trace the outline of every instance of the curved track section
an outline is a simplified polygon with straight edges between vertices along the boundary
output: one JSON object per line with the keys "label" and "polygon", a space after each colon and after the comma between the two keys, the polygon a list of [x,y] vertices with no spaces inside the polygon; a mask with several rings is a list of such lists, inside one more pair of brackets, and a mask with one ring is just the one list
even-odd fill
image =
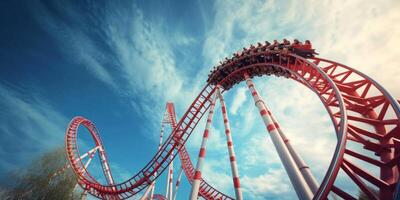
{"label": "curved track section", "polygon": [[[337,86],[341,93],[347,109],[348,127],[346,139],[357,145],[347,145],[345,148],[345,155],[340,166],[342,173],[346,175],[371,199],[393,199],[396,183],[398,183],[399,168],[400,132],[400,108],[398,102],[379,84],[361,72],[339,63],[319,58],[310,59],[327,73]],[[348,199],[352,198],[348,193],[333,184],[332,191],[343,198]],[[361,146],[365,151],[356,150],[356,146]],[[379,172],[378,176],[373,175],[375,171]],[[317,80],[314,85],[320,85]],[[380,191],[379,195],[374,191]],[[334,101],[330,104],[336,104]]]}
{"label": "curved track section", "polygon": [[[81,124],[87,127],[89,122],[79,117],[73,119],[66,133],[66,149],[71,166],[78,178],[79,184],[92,195],[106,199],[123,199],[134,195],[150,185],[166,168],[176,155],[183,150],[184,145],[198,123],[210,106],[211,96],[216,89],[216,85],[221,85],[225,91],[244,80],[243,73],[247,73],[252,77],[256,76],[269,75],[283,76],[301,83],[317,94],[331,118],[338,140],[332,160],[326,174],[314,199],[325,199],[332,192],[345,199],[356,199],[344,190],[334,183],[339,172],[345,174],[366,194],[372,199],[392,199],[395,191],[395,185],[398,181],[400,128],[400,108],[398,103],[377,83],[365,75],[345,65],[319,58],[306,59],[293,54],[267,50],[248,53],[219,67],[211,73],[206,85],[187,110],[170,135],[157,153],[143,169],[127,181],[116,184],[102,185],[92,178],[89,173],[82,174],[83,166],[79,159],[79,151],[76,143],[77,127]],[[374,152],[375,156],[368,155],[356,148],[352,149],[347,143],[349,141],[354,142],[361,145],[365,150]],[[380,172],[378,177],[373,175],[374,169],[364,168],[355,163],[364,162],[377,168]],[[371,184],[379,189],[379,195],[372,191],[369,186]],[[193,175],[189,172],[187,175],[190,179]],[[188,157],[181,157],[184,162]],[[193,171],[193,166],[188,171]],[[95,139],[100,140],[96,135]]]}

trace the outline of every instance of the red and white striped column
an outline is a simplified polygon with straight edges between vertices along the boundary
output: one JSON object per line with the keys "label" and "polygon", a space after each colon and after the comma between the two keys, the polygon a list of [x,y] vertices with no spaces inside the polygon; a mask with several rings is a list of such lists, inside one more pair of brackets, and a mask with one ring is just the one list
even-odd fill
{"label": "red and white striped column", "polygon": [[277,129],[286,146],[295,162],[302,175],[310,188],[313,194],[316,194],[319,188],[319,185],[317,181],[313,175],[309,167],[304,161],[301,157],[294,149],[290,142],[290,141],[283,132],[277,121],[268,107],[264,101],[263,103],[266,109]]}
{"label": "red and white striped column", "polygon": [[175,190],[173,194],[173,200],[177,200],[176,199],[177,192],[180,184],[180,182],[182,176],[183,168],[181,167],[179,171],[177,181],[176,180]]}
{"label": "red and white striped column", "polygon": [[212,102],[210,106],[210,110],[207,119],[206,126],[204,132],[197,162],[194,175],[193,180],[191,191],[189,199],[192,200],[197,200],[198,198],[199,189],[202,177],[201,174],[206,153],[206,147],[209,136],[212,121],[213,117],[214,110],[217,97],[217,92],[214,92],[213,96],[212,97]]}
{"label": "red and white striped column", "polygon": [[256,105],[260,113],[264,123],[269,133],[270,133],[271,139],[275,147],[282,162],[299,199],[304,200],[309,200],[313,198],[313,195],[304,178],[298,168],[296,164],[279,133],[277,127],[271,118],[261,98],[256,90],[253,82],[247,73],[244,73],[244,78],[246,79],[246,83],[252,95]]}
{"label": "red and white striped column", "polygon": [[[167,192],[166,197],[168,200],[172,200],[173,194],[173,161],[172,161],[169,166],[168,181]],[[172,156],[171,157],[172,159]]]}
{"label": "red and white striped column", "polygon": [[[161,128],[159,142],[158,150],[160,150],[163,142],[163,136],[165,127],[164,126],[164,119],[166,115],[165,113],[163,119],[161,123]],[[150,199],[153,199],[154,195],[155,186],[156,182],[156,180],[154,180],[152,184],[148,187],[151,187]],[[155,172],[154,176],[157,176],[157,172]],[[146,197],[147,197],[147,194],[143,195]]]}
{"label": "red and white striped column", "polygon": [[234,187],[235,191],[235,195],[237,200],[242,200],[243,198],[240,185],[239,174],[237,166],[236,158],[234,150],[233,140],[232,139],[230,126],[228,118],[226,106],[224,100],[224,99],[218,88],[217,90],[219,97],[222,111],[225,129],[225,133],[227,141],[227,145],[230,159],[231,170],[232,174]]}

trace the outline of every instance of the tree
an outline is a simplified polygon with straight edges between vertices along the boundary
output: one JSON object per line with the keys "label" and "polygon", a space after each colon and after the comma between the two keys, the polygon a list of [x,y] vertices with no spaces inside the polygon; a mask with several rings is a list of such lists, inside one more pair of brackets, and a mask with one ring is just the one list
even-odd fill
{"label": "tree", "polygon": [[0,187],[3,192],[0,192],[0,199],[16,200],[25,199],[50,200],[56,199],[63,200],[78,199],[82,195],[74,193],[74,188],[77,183],[76,179],[71,169],[69,168],[60,173],[54,174],[64,167],[67,162],[64,149],[61,147],[48,152],[32,162],[27,169],[17,170],[10,173],[9,178],[12,182],[9,187]]}

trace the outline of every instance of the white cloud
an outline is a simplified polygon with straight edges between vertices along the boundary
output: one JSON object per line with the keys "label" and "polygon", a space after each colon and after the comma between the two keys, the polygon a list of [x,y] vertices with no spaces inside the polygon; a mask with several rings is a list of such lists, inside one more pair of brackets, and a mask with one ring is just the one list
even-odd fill
{"label": "white cloud", "polygon": [[319,6],[320,11],[319,16],[323,13],[332,13],[321,18],[315,18],[312,28],[323,30],[312,34],[317,48],[320,49],[321,56],[344,63],[361,71],[369,75],[389,90],[395,97],[399,97],[400,93],[397,87],[400,83],[393,75],[400,72],[399,63],[396,58],[400,57],[400,52],[395,50],[394,46],[400,44],[400,27],[395,25],[400,23],[400,15],[398,11],[400,9],[400,5],[398,1],[372,1],[367,3],[356,0],[357,1],[337,2],[333,2]]}
{"label": "white cloud", "polygon": [[[106,64],[109,58],[100,51],[98,51],[99,46],[93,39],[84,33],[84,29],[75,28],[69,24],[57,19],[46,7],[45,5],[39,2],[30,2],[35,4],[31,6],[33,14],[36,20],[42,27],[46,31],[57,41],[60,48],[70,62],[76,62],[82,65],[91,72],[100,80],[112,87],[116,88],[117,86],[114,79],[109,71],[110,67]],[[63,11],[70,19],[75,20],[80,18],[79,14],[71,5],[58,2],[56,2],[56,8],[58,9],[62,8]],[[80,21],[75,22],[81,26],[86,26]]]}
{"label": "white cloud", "polygon": [[[207,159],[207,162],[205,162],[203,171],[202,175],[205,181],[206,180],[210,185],[215,186],[220,191],[232,197],[234,197],[234,190],[232,178],[229,166],[229,160],[227,156],[225,157],[218,159],[220,160],[211,159]],[[227,162],[221,162],[221,160],[225,160]]]}
{"label": "white cloud", "polygon": [[[398,88],[400,81],[394,74],[400,74],[398,59],[400,52],[395,49],[400,43],[400,25],[399,2],[394,0],[365,2],[360,0],[348,1],[285,1],[260,1],[249,1],[244,4],[240,1],[216,1],[214,5],[215,14],[214,21],[206,34],[202,54],[205,66],[210,66],[244,46],[260,41],[287,38],[311,39],[315,47],[323,57],[346,64],[370,75],[396,96],[400,96]],[[117,57],[112,60],[122,67],[117,69],[118,75],[112,74],[101,59],[102,56],[95,51],[95,45],[82,34],[75,34],[67,28],[53,25],[56,24],[45,12],[46,26],[54,31],[61,29],[78,40],[71,45],[81,54],[89,54],[79,57],[98,78],[107,84],[122,91],[128,96],[146,94],[143,101],[139,102],[132,101],[133,108],[138,112],[152,114],[147,116],[157,127],[160,117],[153,113],[162,113],[163,103],[153,108],[154,102],[173,100],[181,111],[188,105],[202,85],[208,68],[203,68],[196,76],[186,79],[182,71],[176,68],[176,62],[171,47],[173,43],[184,46],[195,42],[191,37],[179,36],[173,42],[162,30],[164,24],[147,21],[139,9],[133,6],[128,23],[119,23],[121,11],[108,10],[112,15],[107,19],[105,28],[110,46],[117,52]],[[258,88],[296,149],[304,158],[318,178],[321,179],[331,156],[334,143],[333,130],[331,123],[318,99],[311,93],[303,88],[294,86],[282,80],[257,83]],[[250,150],[243,147],[237,151],[247,162],[238,165],[245,174],[259,163],[264,164],[264,168],[276,163],[276,155],[272,154],[273,146],[269,140],[254,137],[252,133],[261,133],[265,130],[252,101],[246,98],[245,89],[239,88],[231,107],[231,113],[245,119],[241,120],[233,119],[232,128],[237,132],[243,144],[260,146],[260,149]],[[269,183],[274,182],[281,171],[277,170],[269,174],[262,173],[258,176],[243,176],[243,183],[249,183],[245,190],[257,198],[269,191],[275,191]],[[205,171],[216,185],[226,189],[230,183],[226,173],[221,175],[221,169],[208,166]],[[198,147],[202,134],[197,134],[195,142],[189,144],[189,148],[194,146]],[[224,143],[224,138],[213,136],[209,140]],[[216,163],[220,157],[208,158],[206,163]],[[121,83],[116,82],[115,77],[124,79]],[[294,194],[285,189],[276,191]],[[197,129],[204,129],[200,123]],[[59,40],[65,39],[62,33]],[[211,151],[215,144],[209,145]],[[253,182],[261,185],[251,186]],[[271,155],[267,159],[264,155]]]}
{"label": "white cloud", "polygon": [[[311,39],[322,57],[338,61],[360,70],[374,78],[398,98],[400,94],[396,86],[400,84],[400,80],[392,75],[400,72],[399,64],[397,59],[400,55],[395,46],[400,44],[400,27],[395,25],[400,23],[400,15],[398,11],[400,7],[400,2],[392,0],[366,2],[359,0],[355,0],[343,2],[335,1],[293,1],[284,2],[278,1],[250,1],[245,4],[233,1],[228,2],[220,1],[215,2],[216,17],[214,25],[209,32],[203,51],[203,56],[213,64],[245,45],[259,41],[287,38]],[[233,37],[234,31],[243,33],[241,37]]]}
{"label": "white cloud", "polygon": [[286,176],[285,171],[281,170],[274,169],[267,172],[267,173],[254,177],[247,176],[243,176],[242,180],[243,190],[251,199],[263,199],[268,198],[275,197],[279,196],[279,199],[294,199],[297,197],[293,195],[283,195],[288,193],[292,188],[287,180],[287,179],[282,178]]}
{"label": "white cloud", "polygon": [[[288,1],[284,3],[280,1],[250,1],[245,4],[233,1],[228,2],[218,1],[213,5],[216,12],[216,18],[213,25],[207,35],[207,39],[203,51],[204,59],[210,63],[216,63],[224,57],[229,55],[241,47],[258,41],[287,38],[311,39],[315,47],[322,57],[341,62],[364,72],[380,83],[396,97],[400,96],[398,88],[400,81],[393,74],[400,73],[399,63],[396,58],[400,57],[400,52],[394,47],[400,44],[400,27],[395,25],[400,23],[399,1],[383,1],[379,2],[349,1],[344,2],[326,1]],[[336,141],[331,123],[323,107],[314,94],[298,87],[289,86],[286,81],[257,82],[258,89],[263,95],[270,107],[297,151],[301,154],[316,175],[320,181],[332,156],[333,149]],[[243,155],[247,160],[246,164],[266,162],[261,153],[246,149],[245,153],[252,154],[247,156]],[[247,114],[245,118],[259,114],[245,111],[247,103],[239,108]],[[237,120],[235,127],[249,126],[242,120]],[[232,113],[236,113],[236,107],[232,105]],[[255,129],[246,130],[254,133]]]}
{"label": "white cloud", "polygon": [[[112,88],[131,104],[134,111],[143,114],[143,118],[148,120],[152,126],[147,128],[152,129],[158,128],[160,116],[153,113],[163,113],[164,103],[173,99],[179,110],[183,108],[192,101],[202,84],[197,84],[183,87],[183,83],[192,82],[192,77],[185,78],[182,70],[177,69],[173,49],[174,45],[187,46],[197,41],[193,38],[177,31],[171,35],[165,31],[166,24],[161,21],[151,21],[145,18],[141,10],[133,3],[129,7],[115,9],[115,5],[110,5],[105,11],[105,15],[100,17],[105,19],[95,27],[101,34],[101,41],[94,40],[85,28],[89,22],[84,20],[77,22],[78,26],[72,26],[60,20],[49,11],[47,7],[37,2],[33,13],[42,26],[57,42],[68,58],[74,62],[78,61],[82,65],[97,78]],[[82,18],[82,14],[68,4],[56,3],[56,9],[67,8],[62,9],[71,20]],[[152,130],[152,134],[145,134],[157,140],[157,133]],[[110,53],[104,50],[105,45],[110,48]]]}
{"label": "white cloud", "polygon": [[247,88],[241,87],[239,89],[238,87],[236,94],[233,98],[233,102],[232,103],[231,108],[230,110],[233,115],[236,115],[238,110],[243,104],[246,101],[247,97]]}
{"label": "white cloud", "polygon": [[4,172],[19,167],[28,163],[33,158],[40,153],[62,145],[65,129],[64,125],[69,121],[66,118],[48,104],[46,100],[42,98],[37,94],[29,95],[20,88],[11,88],[0,84],[0,102],[2,113],[0,116],[2,123],[0,127],[1,132],[0,137],[2,141],[9,141],[9,143],[4,143],[0,148],[0,156],[2,159],[0,163],[0,168]]}
{"label": "white cloud", "polygon": [[280,165],[280,161],[278,155],[275,150],[274,146],[267,132],[261,132],[254,134],[251,138],[247,140],[245,144],[244,143],[245,148],[240,150],[238,155],[240,156],[243,163],[241,165],[244,170],[249,170],[252,168],[263,166],[263,169],[269,165],[275,164],[276,165]]}

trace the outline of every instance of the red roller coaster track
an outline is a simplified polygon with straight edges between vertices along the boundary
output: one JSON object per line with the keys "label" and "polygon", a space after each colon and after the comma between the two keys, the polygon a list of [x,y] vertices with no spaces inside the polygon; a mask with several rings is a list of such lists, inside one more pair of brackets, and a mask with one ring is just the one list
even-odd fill
{"label": "red roller coaster track", "polygon": [[[195,170],[188,154],[184,147],[187,140],[212,103],[212,96],[220,86],[224,93],[237,83],[246,80],[244,74],[248,74],[250,77],[266,75],[284,76],[300,83],[314,92],[319,98],[325,107],[335,128],[337,142],[332,160],[326,173],[318,189],[314,194],[313,199],[327,199],[329,194],[334,194],[344,199],[357,199],[343,189],[335,181],[339,172],[343,173],[353,181],[355,185],[371,199],[394,199],[396,188],[399,178],[400,158],[400,107],[398,102],[379,84],[364,74],[354,69],[339,63],[320,58],[304,58],[294,54],[277,51],[266,50],[242,55],[237,59],[213,71],[205,86],[181,118],[177,124],[172,104],[167,108],[173,119],[171,123],[172,132],[152,159],[133,177],[121,183],[114,183],[103,146],[96,128],[89,120],[82,117],[75,117],[70,123],[66,132],[65,144],[68,160],[82,188],[97,197],[104,199],[125,199],[137,194],[151,184],[168,166],[178,153],[181,160],[183,169],[192,184]],[[104,174],[109,184],[104,185],[95,180],[87,170],[80,157],[77,142],[77,130],[80,125],[86,126],[98,146]],[[217,190],[202,179],[199,194],[206,199],[234,199]],[[363,151],[346,144],[350,141],[363,146]],[[367,169],[357,165],[361,161],[374,166]],[[369,185],[373,185],[378,189],[378,193],[374,191]],[[378,177],[373,175],[375,170],[380,172]],[[374,152],[373,156],[365,152]]]}

